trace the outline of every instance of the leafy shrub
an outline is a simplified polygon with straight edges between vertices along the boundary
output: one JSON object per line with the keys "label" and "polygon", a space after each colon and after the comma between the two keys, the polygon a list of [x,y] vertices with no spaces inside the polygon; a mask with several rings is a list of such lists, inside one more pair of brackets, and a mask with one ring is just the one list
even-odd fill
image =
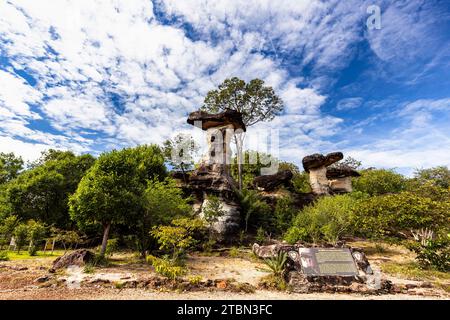
{"label": "leafy shrub", "polygon": [[21,248],[26,244],[28,236],[28,226],[25,224],[20,224],[15,227],[14,232],[15,241],[16,241],[17,252],[20,253]]}
{"label": "leafy shrub", "polygon": [[273,275],[277,277],[283,277],[285,272],[285,265],[287,261],[287,254],[284,252],[280,251],[276,257],[272,258],[264,259],[265,264]]}
{"label": "leafy shrub", "polygon": [[355,226],[362,235],[378,238],[387,236],[398,237],[412,229],[429,228],[435,230],[440,230],[444,228],[448,228],[448,223],[450,216],[450,201],[443,202],[434,200],[430,198],[421,196],[408,191],[400,193],[373,197],[360,201],[355,216]]}
{"label": "leafy shrub", "polygon": [[390,193],[396,193],[404,190],[406,186],[406,181],[405,177],[400,174],[396,173],[392,170],[382,169],[368,169],[360,172],[361,176],[353,180],[353,189],[356,191],[360,191],[368,194],[372,196]]}
{"label": "leafy shrub", "polygon": [[267,203],[263,201],[257,191],[253,190],[243,189],[239,194],[239,198],[241,207],[241,211],[242,219],[245,223],[244,230],[247,231],[251,227],[262,227],[268,229],[273,225],[271,211],[272,211],[270,207]]}
{"label": "leafy shrub", "polygon": [[151,231],[151,235],[156,238],[160,249],[167,251],[171,253],[172,262],[176,262],[182,255],[188,249],[194,246],[198,242],[192,236],[197,226],[189,226],[186,220],[173,220],[172,225],[170,226],[160,226],[156,227]]}
{"label": "leafy shrub", "polygon": [[0,261],[7,261],[9,260],[8,253],[7,251],[0,251]]}
{"label": "leafy shrub", "polygon": [[255,239],[258,243],[264,243],[266,240],[266,233],[264,229],[265,228],[259,227],[257,231],[257,233]]}
{"label": "leafy shrub", "polygon": [[189,283],[192,285],[197,285],[202,282],[202,277],[197,275],[193,276],[190,276],[188,279]]}
{"label": "leafy shrub", "polygon": [[417,170],[414,174],[414,178],[420,182],[423,183],[428,181],[433,183],[433,184],[442,188],[447,189],[450,187],[450,171],[448,167],[444,166],[439,166],[433,168]]}
{"label": "leafy shrub", "polygon": [[278,234],[282,234],[291,226],[293,218],[296,212],[293,206],[293,201],[290,196],[286,196],[278,199],[275,206],[274,215],[274,220],[275,228]]}
{"label": "leafy shrub", "polygon": [[450,242],[448,237],[439,239],[427,241],[426,243],[422,244],[418,242],[412,242],[408,243],[407,247],[411,250],[416,253],[416,259],[422,268],[433,268],[439,271],[446,272],[450,272]]}
{"label": "leafy shrub", "polygon": [[109,257],[113,256],[114,253],[117,252],[118,248],[118,239],[109,239],[107,242],[107,244],[105,254],[108,258]]}
{"label": "leafy shrub", "polygon": [[298,213],[293,222],[293,226],[285,233],[285,240],[294,243],[301,240],[316,242],[323,240],[333,243],[337,242],[343,235],[349,235],[353,233],[353,213],[356,207],[357,201],[350,195],[339,195],[331,197],[322,197],[314,203],[306,207]]}
{"label": "leafy shrub", "polygon": [[31,256],[36,256],[37,254],[37,246],[33,245],[31,245],[28,250],[28,254]]}
{"label": "leafy shrub", "polygon": [[169,259],[165,258],[158,258],[154,256],[150,255],[148,256],[147,257],[147,262],[153,266],[156,272],[168,278],[173,280],[185,274],[186,273],[186,269],[180,266],[174,265],[173,266],[173,262]]}
{"label": "leafy shrub", "polygon": [[309,175],[306,171],[301,173],[294,173],[292,178],[291,181],[295,191],[299,193],[307,193],[311,192],[311,187],[309,181]]}
{"label": "leafy shrub", "polygon": [[202,213],[205,220],[211,223],[217,221],[217,219],[225,214],[222,203],[218,197],[216,196],[212,196],[212,195],[207,198],[207,202],[205,206],[202,209]]}

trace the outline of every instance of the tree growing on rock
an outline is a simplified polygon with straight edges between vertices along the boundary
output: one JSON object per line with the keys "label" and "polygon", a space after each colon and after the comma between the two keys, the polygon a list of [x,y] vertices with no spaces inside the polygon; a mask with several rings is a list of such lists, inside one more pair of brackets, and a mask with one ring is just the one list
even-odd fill
{"label": "tree growing on rock", "polygon": [[110,232],[112,226],[121,224],[125,225],[136,222],[145,210],[143,198],[147,185],[147,181],[151,179],[163,179],[166,174],[163,153],[157,145],[144,145],[134,148],[126,148],[119,151],[114,150],[101,155],[80,182],[75,194],[69,200],[71,218],[81,225],[88,223],[100,223],[103,228],[103,237],[100,255],[104,257]]}
{"label": "tree growing on rock", "polygon": [[[215,89],[208,92],[204,100],[204,104],[201,110],[214,113],[225,111],[227,109],[235,110],[241,113],[244,124],[248,127],[263,121],[270,121],[283,110],[284,106],[282,99],[276,95],[272,87],[264,85],[264,81],[260,79],[253,79],[248,83],[236,77],[225,80]],[[243,131],[237,131],[234,137],[238,159],[238,177],[239,189],[242,190],[242,158],[243,146],[245,135]]]}

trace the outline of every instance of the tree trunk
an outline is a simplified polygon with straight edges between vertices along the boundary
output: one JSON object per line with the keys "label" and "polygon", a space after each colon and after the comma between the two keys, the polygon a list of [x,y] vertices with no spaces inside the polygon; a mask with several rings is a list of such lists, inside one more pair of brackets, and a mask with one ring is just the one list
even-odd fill
{"label": "tree trunk", "polygon": [[243,187],[242,176],[242,150],[243,138],[242,133],[235,136],[235,141],[237,153],[238,177],[238,186],[240,191],[241,191]]}
{"label": "tree trunk", "polygon": [[107,243],[109,235],[111,224],[111,222],[109,222],[105,225],[104,226],[104,231],[100,256],[104,257],[106,250]]}

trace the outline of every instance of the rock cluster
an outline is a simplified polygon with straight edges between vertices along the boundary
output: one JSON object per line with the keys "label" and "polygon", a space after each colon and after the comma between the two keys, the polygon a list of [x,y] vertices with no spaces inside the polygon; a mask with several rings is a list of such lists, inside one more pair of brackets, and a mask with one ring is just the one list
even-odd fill
{"label": "rock cluster", "polygon": [[303,158],[302,163],[305,171],[309,173],[310,183],[313,193],[317,195],[326,195],[338,193],[352,192],[351,178],[353,177],[360,176],[358,172],[346,165],[341,165],[333,167],[329,167],[333,164],[343,159],[343,154],[340,152],[334,152],[326,155],[316,154],[309,155]]}
{"label": "rock cluster", "polygon": [[282,185],[287,186],[289,185],[292,178],[294,174],[289,170],[284,170],[272,175],[264,175],[256,177],[253,181],[253,184],[256,189],[266,191],[272,191]]}

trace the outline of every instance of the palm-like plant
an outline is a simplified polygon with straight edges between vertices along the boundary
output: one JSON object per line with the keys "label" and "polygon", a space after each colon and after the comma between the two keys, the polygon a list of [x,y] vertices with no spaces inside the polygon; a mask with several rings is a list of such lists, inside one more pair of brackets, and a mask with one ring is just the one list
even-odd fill
{"label": "palm-like plant", "polygon": [[282,277],[284,274],[285,270],[285,266],[287,259],[287,254],[284,252],[280,251],[276,257],[272,258],[264,259],[264,262],[269,269],[268,271],[273,273],[274,276],[278,277]]}

